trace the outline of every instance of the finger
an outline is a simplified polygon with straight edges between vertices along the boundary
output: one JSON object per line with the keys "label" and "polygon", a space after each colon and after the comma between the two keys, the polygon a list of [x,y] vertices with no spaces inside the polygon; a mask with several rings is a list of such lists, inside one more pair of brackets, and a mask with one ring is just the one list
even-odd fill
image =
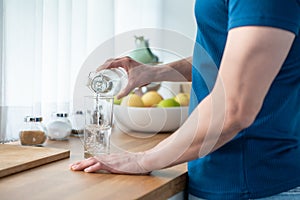
{"label": "finger", "polygon": [[101,170],[101,166],[102,166],[100,162],[99,162],[95,163],[95,164],[84,169],[84,172],[88,172],[89,173],[94,172],[100,170]]}
{"label": "finger", "polygon": [[86,159],[77,163],[73,164],[71,168],[71,169],[75,171],[79,171],[84,170],[84,169],[97,163],[98,161],[94,158],[89,158],[87,159]]}
{"label": "finger", "polygon": [[69,168],[72,169],[72,167],[80,163],[71,163],[70,165],[69,163]]}
{"label": "finger", "polygon": [[112,68],[110,67],[112,62],[114,62],[115,59],[113,58],[111,58],[107,60],[101,65],[96,69],[97,72],[103,70],[103,69]]}
{"label": "finger", "polygon": [[119,99],[127,95],[137,87],[138,87],[138,86],[135,81],[134,79],[129,79],[127,85],[118,93],[117,98]]}
{"label": "finger", "polygon": [[108,59],[106,62],[96,69],[96,71],[100,71],[104,69],[108,69],[121,67],[125,69],[127,72],[128,70],[128,65],[130,61],[130,58],[126,57],[121,57],[123,58]]}
{"label": "finger", "polygon": [[77,161],[77,162],[69,164],[69,168],[72,169],[73,166],[78,165],[83,161]]}
{"label": "finger", "polygon": [[128,153],[124,153],[126,154],[112,154],[108,156],[104,155],[99,156],[95,157],[101,164],[101,169],[107,171],[111,173],[122,174],[147,174],[148,172],[141,171],[141,169],[136,167],[136,154]]}
{"label": "finger", "polygon": [[128,86],[126,87],[118,93],[117,98],[119,99],[126,96],[127,95],[131,92],[133,88],[132,88]]}
{"label": "finger", "polygon": [[115,159],[113,154],[109,156],[107,155],[103,155],[95,156],[94,159],[98,161],[95,164],[88,167],[84,169],[84,172],[89,172],[87,173],[95,172],[101,170],[103,170],[112,173],[117,173],[120,171],[115,170],[111,167],[105,164],[106,162],[110,162]]}
{"label": "finger", "polygon": [[117,170],[104,164],[105,163],[98,162],[97,163],[89,167],[84,169],[84,172],[90,173],[95,172],[101,170],[106,171],[110,173],[126,174],[127,174],[127,173],[120,171]]}

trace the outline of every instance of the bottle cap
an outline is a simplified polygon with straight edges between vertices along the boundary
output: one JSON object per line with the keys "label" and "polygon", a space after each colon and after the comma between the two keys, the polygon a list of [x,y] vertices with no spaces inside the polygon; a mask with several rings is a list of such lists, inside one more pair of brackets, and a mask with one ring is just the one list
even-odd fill
{"label": "bottle cap", "polygon": [[68,113],[56,113],[55,115],[58,117],[68,117]]}
{"label": "bottle cap", "polygon": [[41,117],[26,116],[24,119],[24,122],[42,122],[43,118]]}

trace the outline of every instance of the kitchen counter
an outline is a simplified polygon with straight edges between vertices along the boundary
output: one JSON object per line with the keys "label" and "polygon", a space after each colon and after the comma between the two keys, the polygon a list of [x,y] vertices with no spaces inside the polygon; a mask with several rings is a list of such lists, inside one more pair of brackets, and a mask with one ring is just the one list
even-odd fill
{"label": "kitchen counter", "polygon": [[[58,199],[70,199],[74,200],[79,199],[87,199],[91,200],[98,199],[166,199],[184,190],[187,180],[187,174],[186,163],[166,169],[154,171],[149,175],[122,175],[99,173],[74,172],[68,169],[69,164],[83,159],[83,147],[80,138],[74,137],[70,137],[69,141],[52,141],[48,140],[45,146],[50,147],[67,149],[71,150],[70,158],[57,161],[22,172],[5,177],[0,178],[0,196],[1,200],[36,199]],[[136,134],[132,136],[123,133],[119,129],[115,128],[112,133],[112,150],[116,151],[121,149],[131,151],[139,151],[148,149],[154,146],[162,140],[171,134],[160,133],[153,136],[148,134]]]}

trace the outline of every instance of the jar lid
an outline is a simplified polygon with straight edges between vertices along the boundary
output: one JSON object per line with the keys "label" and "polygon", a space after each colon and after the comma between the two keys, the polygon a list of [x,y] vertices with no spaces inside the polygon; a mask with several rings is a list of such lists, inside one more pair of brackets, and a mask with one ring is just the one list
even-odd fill
{"label": "jar lid", "polygon": [[83,111],[79,110],[75,112],[75,114],[82,115],[83,113]]}
{"label": "jar lid", "polygon": [[58,117],[68,117],[68,113],[56,113],[55,116]]}
{"label": "jar lid", "polygon": [[41,117],[26,116],[24,119],[25,122],[42,122],[43,118]]}

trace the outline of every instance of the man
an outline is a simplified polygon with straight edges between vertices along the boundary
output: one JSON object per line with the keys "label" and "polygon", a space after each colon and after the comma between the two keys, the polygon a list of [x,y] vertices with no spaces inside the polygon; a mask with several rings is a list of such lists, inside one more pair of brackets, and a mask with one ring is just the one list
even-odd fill
{"label": "man", "polygon": [[[105,68],[124,67],[128,72],[129,82],[126,88],[120,93],[119,97],[126,95],[134,88],[155,81],[173,81],[192,80],[192,88],[189,118],[176,132],[152,149],[145,152],[130,154],[116,154],[87,159],[71,165],[71,170],[83,170],[87,172],[92,172],[102,169],[115,173],[142,174],[188,161],[189,183],[189,193],[194,197],[209,199],[251,199],[272,196],[272,199],[290,199],[283,192],[300,186],[300,81],[300,0],[197,0],[195,7],[195,13],[198,27],[192,66],[189,58],[160,67],[153,67],[142,65],[127,57],[107,61],[99,70]],[[203,48],[219,69],[216,78],[201,56]],[[292,193],[293,198],[300,198],[300,194]],[[211,89],[210,80],[215,81]]]}

